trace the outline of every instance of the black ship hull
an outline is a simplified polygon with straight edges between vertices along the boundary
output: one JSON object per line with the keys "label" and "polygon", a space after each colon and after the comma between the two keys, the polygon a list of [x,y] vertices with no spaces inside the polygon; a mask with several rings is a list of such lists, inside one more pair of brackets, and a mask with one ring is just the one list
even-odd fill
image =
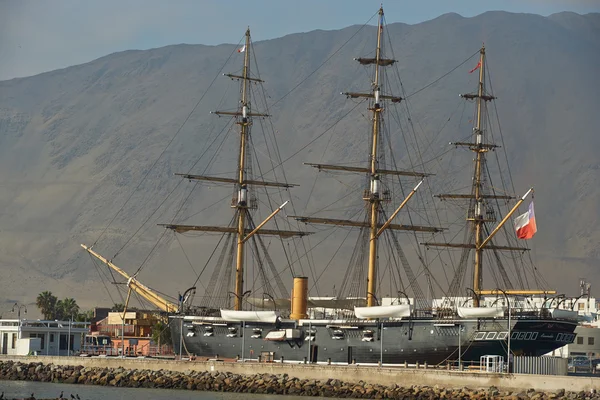
{"label": "black ship hull", "polygon": [[[508,321],[504,319],[436,320],[432,319],[381,322],[371,321],[302,321],[283,320],[276,323],[246,322],[226,322],[208,318],[186,316],[182,321],[181,316],[173,316],[170,324],[175,352],[202,358],[230,358],[272,361],[375,364],[381,362],[385,364],[424,363],[434,365],[457,361],[460,347],[461,360],[465,362],[479,362],[482,355],[498,355],[506,357],[508,344]],[[528,319],[511,321],[511,352],[517,355],[540,356],[574,341],[576,322],[563,320]]]}

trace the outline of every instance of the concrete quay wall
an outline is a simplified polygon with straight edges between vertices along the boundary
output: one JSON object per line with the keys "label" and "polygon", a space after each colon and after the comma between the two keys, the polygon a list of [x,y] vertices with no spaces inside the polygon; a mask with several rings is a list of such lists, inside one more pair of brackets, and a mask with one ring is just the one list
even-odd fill
{"label": "concrete quay wall", "polygon": [[31,362],[59,365],[81,365],[85,367],[118,368],[159,371],[164,370],[183,372],[193,371],[229,372],[235,374],[253,375],[258,374],[285,374],[300,379],[326,380],[331,378],[350,383],[367,382],[371,384],[407,386],[415,385],[422,386],[437,386],[450,389],[466,387],[473,388],[485,388],[494,386],[502,390],[518,390],[525,391],[531,388],[536,390],[549,392],[563,389],[567,391],[580,392],[600,391],[600,378],[590,377],[491,373],[467,371],[454,371],[426,369],[378,367],[374,366],[336,365],[311,365],[284,363],[229,362],[215,361],[181,361],[150,359],[128,359],[116,358],[36,356],[0,356],[0,361]]}

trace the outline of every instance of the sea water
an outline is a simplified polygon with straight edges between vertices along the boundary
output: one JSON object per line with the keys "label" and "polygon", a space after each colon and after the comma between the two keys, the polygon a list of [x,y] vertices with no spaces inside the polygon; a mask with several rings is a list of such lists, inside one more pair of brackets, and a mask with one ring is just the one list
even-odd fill
{"label": "sea water", "polygon": [[71,395],[78,395],[83,400],[151,400],[155,399],[186,400],[251,400],[300,399],[300,396],[262,395],[257,394],[231,393],[169,389],[158,389],[128,388],[74,384],[62,384],[26,381],[0,381],[0,393],[4,391],[4,399],[20,399],[27,398],[33,393],[36,399],[45,399],[58,398],[62,390],[64,398],[71,400]]}

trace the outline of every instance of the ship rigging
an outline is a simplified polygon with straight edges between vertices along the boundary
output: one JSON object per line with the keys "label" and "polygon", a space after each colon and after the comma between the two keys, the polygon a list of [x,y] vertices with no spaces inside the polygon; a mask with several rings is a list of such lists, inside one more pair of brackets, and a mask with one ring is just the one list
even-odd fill
{"label": "ship rigging", "polygon": [[[239,82],[239,98],[235,109],[213,112],[218,116],[229,118],[238,133],[236,169],[232,176],[183,173],[176,175],[189,181],[231,185],[234,193],[230,204],[233,214],[229,226],[166,223],[160,225],[176,234],[195,232],[220,233],[219,255],[198,306],[191,306],[190,288],[177,304],[165,300],[137,280],[137,273],[131,276],[87,246],[83,246],[90,254],[127,279],[127,287],[170,315],[175,347],[201,357],[246,357],[247,350],[256,359],[263,355],[290,360],[374,363],[428,362],[434,365],[454,358],[476,360],[483,354],[498,354],[504,351],[507,338],[511,353],[540,355],[573,341],[576,322],[564,313],[557,317],[548,309],[525,309],[526,301],[516,299],[507,305],[497,301],[499,296],[517,295],[552,294],[550,290],[532,289],[513,258],[515,285],[500,255],[501,251],[526,252],[526,247],[516,245],[515,232],[507,228],[507,223],[532,189],[511,206],[516,191],[502,178],[503,193],[496,193],[486,155],[499,147],[487,139],[492,128],[486,121],[486,104],[495,98],[486,88],[485,47],[479,51],[477,93],[461,95],[463,99],[477,103],[471,140],[452,142],[453,147],[468,149],[475,154],[470,193],[437,195],[439,199],[459,205],[466,214],[462,243],[434,240],[448,229],[438,218],[430,218],[424,206],[424,191],[431,192],[436,180],[448,178],[444,169],[433,174],[421,154],[413,155],[409,148],[401,149],[409,160],[409,168],[400,168],[395,154],[400,150],[386,115],[405,102],[406,94],[394,92],[386,69],[396,68],[397,61],[386,54],[385,27],[384,11],[378,10],[375,52],[355,59],[361,67],[370,70],[370,90],[363,92],[342,92],[344,96],[367,106],[369,124],[366,136],[368,140],[368,158],[361,165],[313,163],[307,165],[329,173],[363,174],[362,220],[314,215],[291,215],[289,219],[279,218],[294,186],[285,179],[266,179],[261,167],[255,174],[256,155],[252,132],[254,122],[270,115],[267,111],[258,111],[251,87],[264,83],[259,76],[251,73],[250,56],[254,48],[247,29],[243,47],[237,52],[244,53],[242,71],[224,75]],[[359,234],[338,294],[333,298],[310,299],[307,278],[294,272],[290,254],[283,248],[284,269],[295,279],[292,291],[286,289],[281,277],[282,271],[269,255],[271,247],[262,237],[285,239],[301,238],[309,233],[291,226],[290,220],[313,225],[358,228]],[[424,249],[460,250],[460,260],[447,289],[441,289],[442,303],[435,301],[434,287],[443,288]],[[495,261],[500,277],[493,275],[497,288],[484,289],[491,280],[483,280],[484,256],[487,252],[489,261]],[[472,296],[463,299],[460,295],[469,264],[473,270]],[[385,278],[398,294],[385,303],[381,283]],[[268,189],[280,190],[277,204],[268,197]],[[414,255],[409,255],[404,249],[408,243],[416,244]],[[262,208],[258,198],[259,188],[267,195]],[[422,279],[426,282],[428,295],[420,286]],[[412,267],[409,257],[416,261],[418,271]],[[247,273],[250,266],[255,267],[255,275]],[[481,298],[486,295],[497,296],[495,300]],[[247,263],[248,255],[253,255],[253,263]],[[251,285],[246,284],[249,276],[254,276]],[[259,214],[258,210],[267,210],[269,215]],[[405,118],[412,124],[409,112]],[[318,316],[316,308],[324,310]]]}

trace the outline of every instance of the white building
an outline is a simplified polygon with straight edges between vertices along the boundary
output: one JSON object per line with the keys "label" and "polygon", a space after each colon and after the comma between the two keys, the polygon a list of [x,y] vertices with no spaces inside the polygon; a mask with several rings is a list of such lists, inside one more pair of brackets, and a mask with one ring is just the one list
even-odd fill
{"label": "white building", "polygon": [[7,355],[30,355],[34,354],[45,355],[65,356],[79,351],[84,337],[89,332],[89,322],[84,322],[56,321],[36,320],[0,319],[0,354]]}

